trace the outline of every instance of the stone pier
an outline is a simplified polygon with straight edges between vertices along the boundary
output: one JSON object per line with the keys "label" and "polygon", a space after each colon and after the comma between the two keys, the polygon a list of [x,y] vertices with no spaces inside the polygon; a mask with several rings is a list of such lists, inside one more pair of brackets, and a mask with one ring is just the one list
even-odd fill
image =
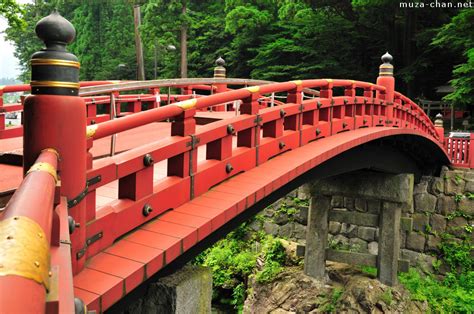
{"label": "stone pier", "polygon": [[[401,264],[403,268],[407,268],[404,262],[398,260],[400,249],[400,222],[402,208],[413,207],[413,195],[414,177],[410,174],[393,175],[367,171],[332,177],[309,184],[307,188],[311,194],[308,222],[306,236],[305,263],[305,274],[320,279],[324,279],[325,273],[325,259],[354,264],[360,264],[378,267],[378,277],[381,282],[388,285],[395,285],[397,281],[397,272]],[[380,231],[378,255],[333,250],[326,248],[328,235],[328,220],[337,221],[363,226],[378,227]],[[381,201],[382,207],[379,215],[374,214],[331,210],[331,198],[335,195]]]}
{"label": "stone pier", "polygon": [[154,313],[167,314],[206,314],[211,313],[212,289],[212,273],[210,269],[205,267],[188,265],[168,276],[163,278],[149,285],[147,293],[141,298],[133,302],[124,312],[132,314],[150,314]]}

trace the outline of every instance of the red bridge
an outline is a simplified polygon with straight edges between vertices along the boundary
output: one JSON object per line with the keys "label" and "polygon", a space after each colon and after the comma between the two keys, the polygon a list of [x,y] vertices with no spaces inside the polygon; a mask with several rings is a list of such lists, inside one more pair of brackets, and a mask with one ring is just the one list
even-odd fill
{"label": "red bridge", "polygon": [[[436,172],[444,163],[474,168],[474,139],[445,139],[441,119],[434,124],[413,101],[394,90],[392,57],[385,53],[376,84],[351,80],[321,79],[273,83],[252,80],[226,79],[222,62],[217,66],[214,79],[184,79],[138,82],[102,82],[78,83],[79,64],[75,56],[65,51],[64,46],[75,38],[72,26],[56,13],[38,22],[37,33],[47,47],[32,56],[32,80],[30,86],[5,87],[2,93],[31,89],[31,94],[19,105],[0,105],[0,112],[23,110],[25,125],[11,129],[5,127],[4,117],[0,116],[1,169],[0,192],[16,191],[0,215],[0,291],[0,312],[79,312],[84,303],[88,310],[105,311],[136,288],[171,268],[182,264],[267,205],[306,181],[366,168],[392,173],[410,172],[419,175]],[[211,95],[199,96],[195,90],[204,90]],[[171,93],[178,88],[182,90],[180,94]]]}

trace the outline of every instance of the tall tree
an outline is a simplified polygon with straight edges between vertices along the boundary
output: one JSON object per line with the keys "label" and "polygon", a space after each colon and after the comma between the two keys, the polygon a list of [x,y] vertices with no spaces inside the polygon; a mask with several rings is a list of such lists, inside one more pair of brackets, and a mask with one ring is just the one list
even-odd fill
{"label": "tall tree", "polygon": [[12,0],[2,0],[0,3],[0,16],[1,16],[5,17],[9,25],[22,28],[24,29],[26,26],[26,24],[22,17],[22,16],[25,12],[21,5],[19,5],[16,1]]}
{"label": "tall tree", "polygon": [[[181,24],[180,42],[181,54],[181,61],[180,65],[181,73],[181,78],[186,78],[188,74],[187,51],[187,32],[188,26],[185,22]],[[182,0],[182,7],[181,12],[182,16],[186,16],[187,9],[186,8],[186,0]]]}
{"label": "tall tree", "polygon": [[137,79],[140,80],[145,80],[144,62],[143,57],[143,53],[142,42],[140,33],[139,29],[141,25],[141,12],[140,5],[133,5],[134,23],[135,45],[136,49],[137,67]]}
{"label": "tall tree", "polygon": [[24,82],[29,81],[31,72],[30,73],[29,62],[32,54],[42,48],[43,44],[37,37],[34,30],[37,22],[43,17],[49,14],[55,7],[53,4],[42,1],[38,1],[34,4],[26,4],[23,8],[21,15],[16,16],[25,22],[23,23],[11,23],[9,27],[5,30],[7,40],[11,41],[15,46],[15,50],[14,55],[19,61],[21,72],[19,79]]}
{"label": "tall tree", "polygon": [[180,72],[181,76],[187,76],[187,34],[188,26],[191,22],[188,13],[188,4],[186,0],[149,0],[144,6],[145,13],[142,30],[143,30],[144,39],[152,43],[157,42],[160,47],[165,47],[170,44],[179,45],[181,53],[181,57]]}
{"label": "tall tree", "polygon": [[442,27],[437,35],[433,40],[433,44],[453,51],[458,55],[462,55],[465,62],[455,66],[453,70],[453,79],[450,81],[455,91],[445,96],[445,100],[452,101],[455,106],[464,106],[474,104],[474,33],[473,29],[474,21],[474,9],[466,9],[461,11],[457,15],[453,17],[451,21]]}

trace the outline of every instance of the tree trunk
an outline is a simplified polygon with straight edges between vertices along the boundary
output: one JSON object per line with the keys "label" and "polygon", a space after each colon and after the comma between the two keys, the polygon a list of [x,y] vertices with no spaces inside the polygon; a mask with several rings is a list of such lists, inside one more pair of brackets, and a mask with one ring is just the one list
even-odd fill
{"label": "tree trunk", "polygon": [[[181,50],[181,78],[187,78],[187,27],[186,23],[183,23],[181,27],[181,38],[180,42]],[[183,0],[182,5],[182,15],[185,16],[186,14],[186,0]]]}
{"label": "tree trunk", "polygon": [[134,15],[134,19],[135,41],[136,48],[137,68],[137,79],[140,80],[145,80],[144,64],[143,53],[142,43],[139,31],[139,27],[141,24],[141,18],[140,7],[139,5],[135,5],[133,9]]}

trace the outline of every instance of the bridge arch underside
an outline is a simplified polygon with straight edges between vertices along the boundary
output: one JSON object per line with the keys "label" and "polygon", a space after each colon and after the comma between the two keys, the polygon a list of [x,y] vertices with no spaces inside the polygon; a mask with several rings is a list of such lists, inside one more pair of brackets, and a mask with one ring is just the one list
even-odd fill
{"label": "bridge arch underside", "polygon": [[[424,175],[437,175],[443,165],[448,165],[449,161],[442,147],[430,138],[416,131],[385,128],[378,128],[374,131],[360,130],[346,134],[342,133],[307,144],[304,152],[299,148],[274,157],[274,161],[284,158],[291,158],[290,154],[314,152],[313,158],[336,151],[333,156],[307,170],[260,199],[220,227],[169,264],[111,307],[107,312],[123,312],[124,307],[146,294],[148,285],[172,273],[183,266],[193,258],[222,238],[241,224],[250,219],[265,208],[300,186],[313,180],[364,170],[394,174],[407,173],[414,174],[416,183]],[[354,133],[359,131],[369,136],[354,137]],[[326,145],[331,146],[330,151],[323,150]],[[328,145],[330,140],[340,143]],[[309,146],[318,147],[312,151]],[[257,167],[251,170],[257,170],[262,167]],[[272,163],[271,159],[266,163]]]}

